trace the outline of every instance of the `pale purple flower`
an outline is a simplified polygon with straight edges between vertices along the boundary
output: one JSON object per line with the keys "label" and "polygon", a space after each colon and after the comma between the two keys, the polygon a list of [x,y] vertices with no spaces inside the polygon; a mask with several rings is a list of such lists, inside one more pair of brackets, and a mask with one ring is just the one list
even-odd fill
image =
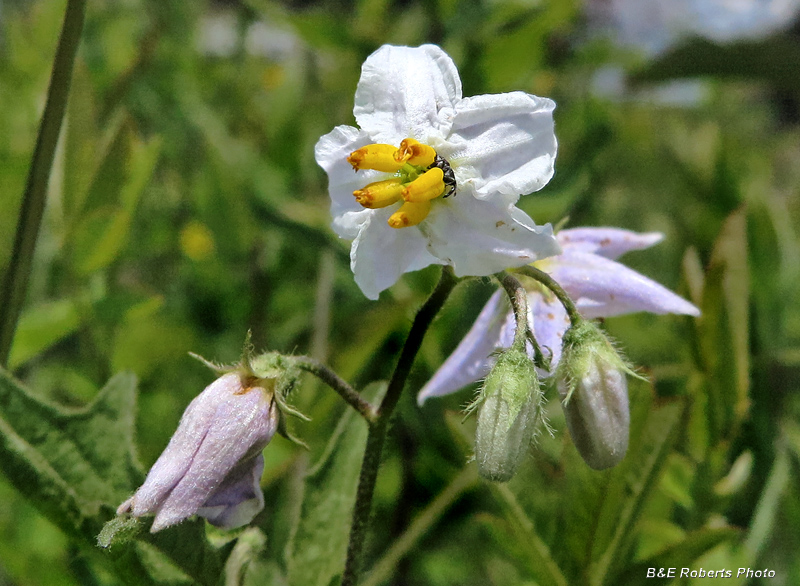
{"label": "pale purple flower", "polygon": [[131,513],[134,517],[156,514],[150,531],[155,532],[180,522],[195,514],[205,517],[213,524],[225,528],[234,528],[250,522],[265,505],[259,482],[264,466],[262,451],[278,428],[278,408],[269,379],[261,379],[232,372],[217,379],[190,403],[167,447],[151,469],[144,483],[131,498],[119,506],[117,514]]}
{"label": "pale purple flower", "polygon": [[[661,240],[664,235],[657,233],[638,233],[615,228],[575,228],[559,231],[556,237],[563,250],[562,254],[537,262],[536,266],[550,274],[570,296],[583,316],[590,319],[643,311],[659,314],[673,313],[697,316],[700,312],[696,307],[659,284],[613,260],[625,252],[648,248]],[[510,347],[515,329],[514,317],[504,293],[498,290],[488,301],[470,331],[418,395],[420,405],[429,397],[446,395],[486,376],[494,361],[492,354],[497,349]],[[530,327],[546,356],[551,355],[551,371],[555,370],[561,355],[562,338],[570,323],[565,310],[555,297],[536,287],[528,292],[529,317]]]}

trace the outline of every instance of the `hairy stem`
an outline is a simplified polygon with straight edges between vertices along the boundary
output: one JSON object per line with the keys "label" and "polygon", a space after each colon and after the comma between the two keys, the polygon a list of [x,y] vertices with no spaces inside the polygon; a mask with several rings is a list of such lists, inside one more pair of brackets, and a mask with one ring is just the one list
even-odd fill
{"label": "hairy stem", "polygon": [[386,394],[377,412],[377,419],[371,423],[360,474],[349,539],[346,564],[342,578],[341,586],[356,586],[360,572],[360,560],[367,529],[376,479],[390,419],[404,388],[414,360],[429,326],[453,289],[458,282],[449,267],[444,267],[439,282],[429,298],[417,313],[389,383]]}
{"label": "hairy stem", "polygon": [[520,281],[508,273],[503,272],[495,275],[505,290],[512,305],[514,312],[516,324],[513,346],[520,346],[524,349],[529,329],[528,314],[527,293]]}
{"label": "hairy stem", "polygon": [[549,275],[543,271],[532,266],[524,266],[515,270],[524,275],[536,280],[553,292],[564,307],[569,317],[572,327],[578,324],[583,320],[575,305],[563,288]]}
{"label": "hairy stem", "polygon": [[74,61],[83,28],[86,0],[69,0],[54,61],[46,103],[28,176],[9,266],[0,291],[0,365],[6,366],[25,296],[31,271],[34,252],[46,201],[46,195],[53,161],[68,98]]}
{"label": "hairy stem", "polygon": [[545,360],[543,353],[529,326],[528,315],[527,292],[521,282],[509,273],[503,272],[495,275],[505,290],[512,305],[515,314],[516,326],[515,335],[513,344],[525,350],[525,340],[529,341],[533,348],[535,365],[549,371],[549,360]]}
{"label": "hairy stem", "polygon": [[375,409],[372,404],[367,401],[352,387],[334,371],[314,358],[306,356],[300,356],[291,358],[298,367],[314,375],[334,390],[369,423],[374,423],[377,419],[377,414]]}

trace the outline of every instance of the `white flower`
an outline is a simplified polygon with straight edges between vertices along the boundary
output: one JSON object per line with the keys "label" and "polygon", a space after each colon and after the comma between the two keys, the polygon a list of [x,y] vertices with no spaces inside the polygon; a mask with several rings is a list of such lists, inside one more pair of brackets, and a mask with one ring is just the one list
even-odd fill
{"label": "white flower", "polygon": [[365,60],[356,92],[354,114],[360,128],[340,125],[317,141],[315,159],[328,174],[334,229],[341,238],[353,239],[350,262],[357,283],[368,298],[377,299],[380,292],[395,283],[401,274],[435,264],[451,264],[456,275],[487,275],[506,268],[521,266],[560,252],[550,226],[538,226],[515,205],[520,195],[541,189],[552,177],[557,145],[553,129],[553,101],[520,92],[462,98],[461,83],[454,62],[439,48],[430,44],[415,48],[383,46]]}
{"label": "white flower", "polygon": [[[576,228],[561,231],[556,235],[564,253],[540,262],[537,266],[551,275],[570,296],[583,316],[589,319],[642,311],[660,314],[672,313],[698,316],[699,309],[659,284],[613,260],[627,251],[649,248],[664,237],[658,233],[640,234],[616,228]],[[499,290],[488,301],[470,331],[418,395],[420,405],[429,397],[447,395],[485,376],[491,368],[493,351],[511,346],[515,328],[514,314],[508,308],[504,293]],[[562,338],[570,323],[563,306],[551,295],[545,295],[538,286],[528,291],[529,325],[540,346],[551,353],[551,371],[558,365],[562,350]]]}

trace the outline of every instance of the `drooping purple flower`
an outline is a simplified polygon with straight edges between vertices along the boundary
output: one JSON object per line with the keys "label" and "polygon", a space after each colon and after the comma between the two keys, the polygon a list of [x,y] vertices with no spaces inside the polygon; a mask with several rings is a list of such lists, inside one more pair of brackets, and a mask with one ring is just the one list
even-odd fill
{"label": "drooping purple flower", "polygon": [[[570,296],[583,316],[587,318],[608,317],[641,311],[662,314],[672,313],[697,316],[700,312],[695,306],[654,281],[616,261],[617,257],[629,251],[648,248],[664,238],[660,233],[638,233],[616,228],[585,228],[564,229],[555,235],[563,250],[562,254],[539,261],[535,264],[554,278]],[[514,317],[502,292],[498,290],[488,301],[470,331],[418,395],[420,405],[429,397],[444,396],[486,376],[494,361],[492,354],[496,349],[509,347],[513,339],[515,327]],[[569,325],[569,320],[563,307],[555,297],[536,287],[528,291],[530,328],[546,355],[551,354],[551,373],[555,370],[561,356],[563,336]]]}
{"label": "drooping purple flower", "polygon": [[279,412],[271,380],[230,372],[217,379],[190,403],[167,447],[151,469],[144,483],[131,498],[120,505],[116,514],[129,513],[135,517],[156,514],[150,531],[155,532],[180,522],[195,514],[205,517],[213,524],[225,528],[234,528],[248,523],[265,505],[259,483],[264,464],[262,452],[278,428]]}

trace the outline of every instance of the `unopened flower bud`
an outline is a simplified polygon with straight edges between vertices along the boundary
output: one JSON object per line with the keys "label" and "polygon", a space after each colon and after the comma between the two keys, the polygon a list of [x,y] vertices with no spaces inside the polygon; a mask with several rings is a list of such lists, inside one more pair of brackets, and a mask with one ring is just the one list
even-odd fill
{"label": "unopened flower bud", "polygon": [[503,482],[510,480],[516,472],[542,420],[541,407],[543,399],[534,365],[524,350],[513,346],[502,352],[486,378],[476,403],[480,405],[477,427],[475,455],[480,475],[488,480]]}
{"label": "unopened flower bud", "polygon": [[584,321],[566,331],[563,341],[563,352],[557,371],[558,387],[569,431],[575,445],[585,462],[594,469],[601,470],[614,466],[621,461],[627,451],[630,420],[626,374],[635,375],[619,355],[603,332],[592,322]]}
{"label": "unopened flower bud", "polygon": [[118,508],[117,514],[131,513],[134,517],[156,514],[150,531],[155,532],[180,522],[195,514],[205,517],[213,524],[227,529],[247,524],[265,506],[259,480],[264,466],[262,451],[278,428],[279,412],[275,389],[275,379],[259,378],[249,373],[233,371],[218,378],[190,403],[183,415],[178,428],[164,451],[150,471],[144,483],[135,494]]}

